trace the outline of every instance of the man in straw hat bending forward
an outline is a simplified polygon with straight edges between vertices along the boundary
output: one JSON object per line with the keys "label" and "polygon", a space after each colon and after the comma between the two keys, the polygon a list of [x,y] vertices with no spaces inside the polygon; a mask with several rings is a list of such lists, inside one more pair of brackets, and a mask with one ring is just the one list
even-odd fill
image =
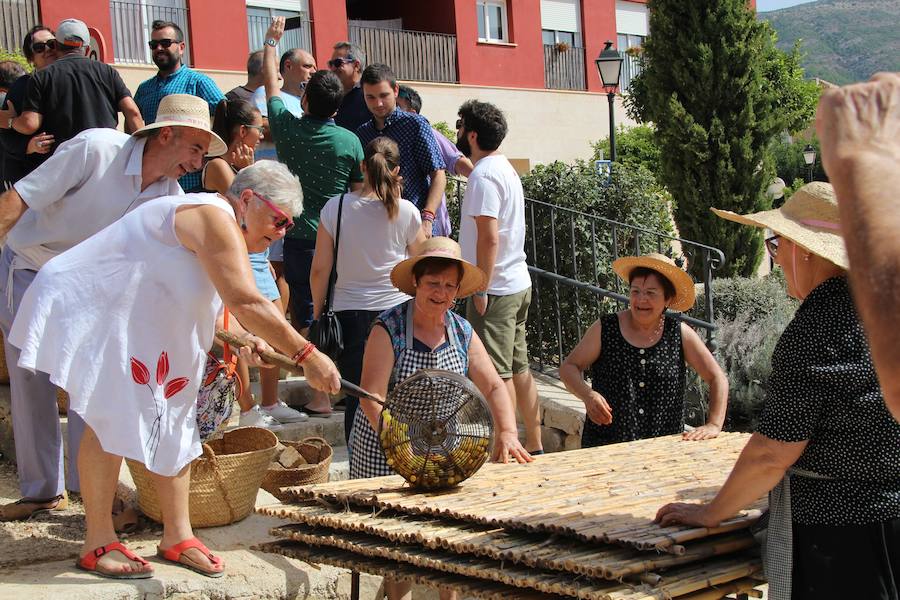
{"label": "man in straw hat bending forward", "polygon": [[[21,501],[0,507],[0,521],[24,519],[39,511],[66,509],[63,453],[55,388],[46,374],[18,368],[19,351],[6,341],[21,298],[44,263],[103,229],[143,202],[159,197],[183,194],[176,180],[187,172],[198,170],[205,155],[216,156],[226,152],[226,144],[211,131],[206,101],[189,95],[169,95],[161,102],[157,121],[136,131],[132,136],[110,129],[88,129],[60,146],[50,159],[0,196],[0,238],[8,235],[0,259],[0,329],[3,333],[7,364],[10,375],[13,424]],[[84,425],[78,416],[69,412],[69,490],[79,490],[76,455]]]}
{"label": "man in straw hat bending forward", "polygon": [[897,196],[900,189],[900,73],[879,73],[868,82],[826,91],[820,100],[816,126],[822,145],[822,160],[837,195],[841,218],[846,225],[843,232],[850,261],[854,295],[867,333],[887,405],[896,419],[900,420],[900,343],[897,336],[900,326],[900,209]]}
{"label": "man in straw hat bending forward", "polygon": [[818,600],[854,598],[900,600],[900,425],[886,408],[865,334],[850,294],[847,257],[841,232],[845,230],[830,183],[814,182],[802,187],[779,209],[744,215],[713,209],[722,218],[773,231],[774,235],[766,240],[766,248],[784,272],[788,294],[803,301],[775,347],[765,403],[757,429],[745,447],[724,486],[709,504],[673,503],[660,508],[656,519],[665,526],[677,523],[715,527],[769,492],[769,506],[764,561],[770,600]]}

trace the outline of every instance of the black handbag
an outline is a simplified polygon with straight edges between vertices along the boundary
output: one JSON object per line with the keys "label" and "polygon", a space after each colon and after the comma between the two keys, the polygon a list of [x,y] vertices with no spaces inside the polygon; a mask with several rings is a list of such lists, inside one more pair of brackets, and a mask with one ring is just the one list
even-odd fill
{"label": "black handbag", "polygon": [[337,274],[336,265],[337,263],[344,195],[342,193],[339,202],[334,250],[334,258],[329,280],[325,303],[321,314],[318,319],[311,324],[309,332],[309,339],[322,352],[336,361],[344,346],[342,327],[333,309],[333,297]]}

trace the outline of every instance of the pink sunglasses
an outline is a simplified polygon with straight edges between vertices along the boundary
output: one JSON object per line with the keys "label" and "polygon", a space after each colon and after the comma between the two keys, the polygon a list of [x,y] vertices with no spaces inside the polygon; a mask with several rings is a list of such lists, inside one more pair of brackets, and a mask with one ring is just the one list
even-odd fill
{"label": "pink sunglasses", "polygon": [[274,222],[276,229],[280,229],[284,228],[286,232],[290,230],[295,226],[291,216],[286,214],[286,213],[269,200],[257,192],[251,190],[254,196],[258,198],[269,208],[279,216],[282,217]]}

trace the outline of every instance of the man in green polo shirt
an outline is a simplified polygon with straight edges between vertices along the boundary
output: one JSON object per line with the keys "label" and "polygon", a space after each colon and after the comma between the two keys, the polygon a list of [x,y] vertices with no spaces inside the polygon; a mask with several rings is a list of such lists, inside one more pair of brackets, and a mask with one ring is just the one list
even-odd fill
{"label": "man in green polo shirt", "polygon": [[[263,71],[267,102],[269,123],[279,159],[300,179],[304,195],[303,214],[294,217],[295,226],[284,239],[284,274],[290,289],[291,321],[304,336],[312,322],[313,304],[309,278],[321,208],[330,198],[347,191],[361,188],[363,179],[361,168],[363,149],[355,134],[335,124],[332,118],[343,99],[343,86],[335,74],[324,70],[316,72],[308,82],[302,100],[303,116],[299,119],[288,111],[281,97],[277,78],[276,47],[284,32],[284,17],[276,17],[266,33]],[[313,416],[330,414],[331,409],[327,394],[318,394],[304,410]]]}

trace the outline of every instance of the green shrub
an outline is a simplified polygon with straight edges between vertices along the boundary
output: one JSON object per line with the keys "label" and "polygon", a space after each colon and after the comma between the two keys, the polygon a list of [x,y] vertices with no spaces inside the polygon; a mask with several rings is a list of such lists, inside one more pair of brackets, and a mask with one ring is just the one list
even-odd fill
{"label": "green shrub", "polygon": [[777,138],[769,145],[769,152],[774,162],[776,175],[781,178],[789,185],[796,180],[805,181],[808,170],[803,157],[803,151],[807,144],[811,144],[816,149],[816,160],[813,166],[813,181],[829,181],[821,161],[821,152],[818,139],[814,137],[810,141],[799,139],[790,142],[782,138]]}
{"label": "green shrub", "polygon": [[[798,303],[787,296],[783,277],[779,269],[763,279],[732,278],[718,279],[713,282],[717,350],[716,357],[729,380],[729,405],[725,428],[740,431],[752,431],[755,427],[766,396],[767,385],[771,369],[771,355],[778,340],[795,313]],[[706,421],[708,388],[695,372],[689,369],[686,399],[688,423],[697,425]]]}
{"label": "green shrub", "polygon": [[[616,129],[616,162],[630,168],[634,168],[640,165],[645,167],[653,173],[655,177],[659,178],[660,156],[660,150],[654,137],[655,133],[653,125],[639,125],[628,128],[621,126]],[[604,159],[609,159],[611,155],[609,136],[592,144],[593,151],[592,162],[601,158],[601,152]]]}
{"label": "green shrub", "polygon": [[[526,211],[529,235],[525,247],[530,265],[609,290],[624,292],[624,287],[610,269],[615,256],[634,254],[639,246],[640,253],[669,250],[670,244],[665,235],[673,235],[669,196],[659,185],[651,172],[642,166],[614,168],[609,185],[599,177],[591,163],[577,161],[573,166],[558,162],[538,166],[522,178],[526,197],[571,210],[559,212],[540,204],[531,204]],[[570,351],[593,320],[618,306],[613,300],[601,301],[592,293],[554,284],[543,278],[536,278],[531,310],[536,317],[529,320],[528,332],[530,354],[543,356],[554,362]],[[634,230],[592,219],[591,215],[644,228],[659,233],[635,235]]]}

